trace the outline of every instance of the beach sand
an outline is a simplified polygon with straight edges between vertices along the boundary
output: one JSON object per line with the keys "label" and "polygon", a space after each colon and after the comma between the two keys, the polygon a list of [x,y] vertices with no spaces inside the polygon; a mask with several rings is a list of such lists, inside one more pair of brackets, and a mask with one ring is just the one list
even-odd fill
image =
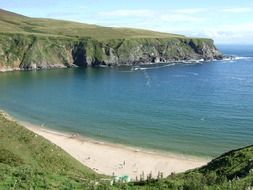
{"label": "beach sand", "polygon": [[[60,147],[76,159],[86,166],[101,174],[112,175],[118,176],[127,175],[133,180],[140,179],[140,175],[144,172],[145,177],[152,172],[152,177],[156,179],[158,172],[162,172],[164,177],[168,176],[173,172],[178,173],[204,165],[210,160],[202,158],[176,154],[161,152],[150,151],[145,149],[140,149],[123,145],[116,144],[98,141],[80,136],[77,134],[73,134],[56,131],[21,121],[16,122]],[[17,121],[8,114],[3,112],[2,113],[7,119]]]}
{"label": "beach sand", "polygon": [[24,122],[19,122],[19,123],[35,133],[42,136],[63,149],[76,159],[96,172],[102,174],[119,176],[124,175],[128,175],[132,180],[139,179],[141,174],[144,172],[145,178],[151,171],[153,178],[157,178],[158,172],[162,172],[164,177],[169,175],[173,172],[178,173],[204,165],[210,160],[206,159],[198,158],[188,156],[157,152],[152,152],[147,150],[124,146],[105,142],[101,142],[82,137],[76,134],[72,134],[64,133],[40,127]]}

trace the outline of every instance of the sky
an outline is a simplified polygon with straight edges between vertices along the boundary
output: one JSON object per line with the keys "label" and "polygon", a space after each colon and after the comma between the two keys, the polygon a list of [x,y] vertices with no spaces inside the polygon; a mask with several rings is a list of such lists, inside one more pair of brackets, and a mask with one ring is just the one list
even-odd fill
{"label": "sky", "polygon": [[73,1],[67,0],[0,0],[0,8],[33,17],[51,18],[75,21],[106,26],[121,27],[130,27],[148,29],[158,31],[183,34],[192,37],[206,37],[214,39],[216,44],[253,44],[253,0],[164,0],[77,0]]}

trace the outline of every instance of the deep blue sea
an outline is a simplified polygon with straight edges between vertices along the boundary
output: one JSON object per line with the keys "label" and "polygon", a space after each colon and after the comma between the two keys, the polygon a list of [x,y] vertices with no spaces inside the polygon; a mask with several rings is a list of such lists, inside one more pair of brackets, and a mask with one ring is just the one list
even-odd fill
{"label": "deep blue sea", "polygon": [[210,157],[216,156],[228,150],[246,145],[253,144],[253,46],[239,45],[220,45],[219,48],[223,53],[236,56],[234,60],[227,60],[193,64],[169,64],[145,66],[132,68],[128,67],[110,68],[62,69],[27,72],[23,71],[0,73],[0,108],[5,110],[19,119],[50,128],[63,131],[77,133],[100,140],[163,151]]}

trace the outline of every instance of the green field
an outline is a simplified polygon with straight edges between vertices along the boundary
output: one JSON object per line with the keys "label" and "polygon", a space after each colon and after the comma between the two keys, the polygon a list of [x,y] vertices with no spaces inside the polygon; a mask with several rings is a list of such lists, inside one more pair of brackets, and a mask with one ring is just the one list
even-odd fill
{"label": "green field", "polygon": [[104,27],[96,25],[87,24],[75,22],[65,21],[52,19],[48,19],[32,18],[17,14],[7,11],[0,9],[0,33],[18,33],[27,34],[48,35],[70,37],[90,37],[99,40],[113,39],[140,38],[162,38],[181,37],[185,37],[182,35],[164,33],[138,29],[128,28],[122,28]]}

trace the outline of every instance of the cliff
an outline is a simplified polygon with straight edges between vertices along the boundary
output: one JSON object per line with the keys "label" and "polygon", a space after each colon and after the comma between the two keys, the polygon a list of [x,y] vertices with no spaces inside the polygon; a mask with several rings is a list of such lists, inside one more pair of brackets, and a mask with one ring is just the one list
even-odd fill
{"label": "cliff", "polygon": [[105,65],[109,66],[122,65],[128,65],[188,60],[195,60],[202,59],[206,60],[221,59],[223,55],[215,48],[212,39],[190,38],[180,35],[128,28],[114,28],[64,21],[49,19],[40,19],[27,17],[6,11],[0,9],[0,71],[20,69],[44,69],[58,67],[94,66]]}
{"label": "cliff", "polygon": [[174,38],[161,38],[154,39],[148,38],[126,39],[115,39],[99,41],[91,38],[64,38],[44,36],[17,34],[0,34],[0,70],[23,69],[44,69],[58,67],[92,66],[105,65],[112,66],[125,64],[129,65],[145,63],[150,63],[165,62],[183,60],[202,59],[209,60],[222,58],[222,55],[215,47],[212,40],[206,39]]}

